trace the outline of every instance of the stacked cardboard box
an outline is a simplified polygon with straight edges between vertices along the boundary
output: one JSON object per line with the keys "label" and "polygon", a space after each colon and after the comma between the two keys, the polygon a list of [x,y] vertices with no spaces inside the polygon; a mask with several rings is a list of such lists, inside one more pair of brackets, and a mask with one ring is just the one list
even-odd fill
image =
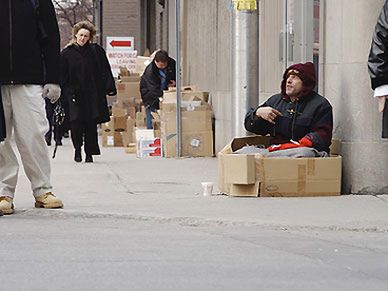
{"label": "stacked cardboard box", "polygon": [[[212,108],[207,102],[209,94],[207,92],[183,91],[182,96],[181,120],[182,138],[181,142],[182,156],[196,157],[205,156],[213,156],[213,143],[212,120]],[[176,157],[177,128],[176,123],[176,92],[170,91],[165,91],[161,105],[160,114],[160,131],[162,139],[164,157]]]}
{"label": "stacked cardboard box", "polygon": [[237,150],[246,145],[269,145],[269,137],[259,136],[252,136],[248,137],[238,138],[233,139],[231,143],[218,153],[218,173],[219,187],[220,191],[226,193],[231,196],[276,197],[317,196],[333,196],[340,195],[341,187],[341,166],[342,158],[332,148],[330,157],[322,158],[267,158],[257,154],[232,154]]}
{"label": "stacked cardboard box", "polygon": [[135,121],[131,117],[127,115],[123,109],[114,109],[110,121],[102,125],[102,145],[108,147],[122,147],[135,142],[134,130],[135,126]]}

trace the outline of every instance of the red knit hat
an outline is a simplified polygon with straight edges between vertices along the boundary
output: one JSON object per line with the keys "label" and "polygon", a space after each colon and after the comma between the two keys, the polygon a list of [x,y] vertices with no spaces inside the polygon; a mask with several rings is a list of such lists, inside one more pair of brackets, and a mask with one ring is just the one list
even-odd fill
{"label": "red knit hat", "polygon": [[293,74],[297,76],[301,79],[303,83],[303,87],[301,97],[304,97],[310,94],[313,90],[316,84],[316,76],[314,64],[311,62],[307,62],[305,63],[300,63],[292,65],[288,68],[286,70],[284,73],[283,78],[281,85],[281,91],[283,95],[288,97],[286,94],[286,87],[287,79],[291,70],[294,70],[298,72],[294,72],[290,73]]}

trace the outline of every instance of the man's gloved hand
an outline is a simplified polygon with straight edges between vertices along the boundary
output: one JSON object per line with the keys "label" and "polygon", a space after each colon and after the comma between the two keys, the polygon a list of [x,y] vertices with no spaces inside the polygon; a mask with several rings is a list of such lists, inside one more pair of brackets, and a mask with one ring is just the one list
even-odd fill
{"label": "man's gloved hand", "polygon": [[312,141],[306,137],[303,137],[303,138],[298,141],[300,142],[293,142],[276,145],[272,145],[269,147],[268,148],[269,152],[273,152],[273,151],[289,149],[293,148],[304,147],[312,147]]}
{"label": "man's gloved hand", "polygon": [[47,98],[51,101],[50,102],[54,104],[59,98],[61,94],[61,90],[59,85],[57,84],[45,84],[43,88],[42,95],[43,98]]}

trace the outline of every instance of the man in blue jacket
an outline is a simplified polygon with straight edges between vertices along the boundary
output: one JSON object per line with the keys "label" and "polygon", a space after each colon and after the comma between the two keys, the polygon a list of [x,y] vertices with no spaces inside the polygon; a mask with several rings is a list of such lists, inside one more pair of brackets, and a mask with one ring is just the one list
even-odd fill
{"label": "man in blue jacket", "polygon": [[5,141],[0,144],[0,210],[5,214],[13,213],[13,200],[17,183],[19,166],[18,161],[10,142],[12,130],[15,134],[15,139],[21,158],[25,172],[30,182],[35,201],[35,207],[42,208],[59,208],[63,207],[62,201],[53,194],[50,179],[50,161],[47,146],[45,142],[44,135],[48,128],[45,112],[45,102],[43,98],[48,98],[53,103],[60,97],[59,76],[60,43],[58,26],[54,8],[51,0],[0,0],[0,83],[5,122],[7,132]]}

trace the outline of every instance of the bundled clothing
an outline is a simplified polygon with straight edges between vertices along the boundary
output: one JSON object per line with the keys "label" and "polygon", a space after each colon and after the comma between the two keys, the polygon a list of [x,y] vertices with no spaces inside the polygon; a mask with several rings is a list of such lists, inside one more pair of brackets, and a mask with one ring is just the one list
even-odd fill
{"label": "bundled clothing", "polygon": [[[388,86],[388,18],[388,1],[386,1],[377,21],[374,32],[370,51],[368,61],[368,65],[369,73],[371,81],[371,88],[374,90],[382,86]],[[383,115],[383,127],[382,138],[388,138],[388,100],[386,97],[385,101],[385,105]],[[387,93],[383,94],[388,96],[388,87],[382,90]]]}
{"label": "bundled clothing", "polygon": [[72,141],[76,150],[82,146],[83,142],[83,136],[85,136],[85,151],[87,155],[96,155],[100,154],[97,136],[97,124],[107,122],[111,119],[110,118],[106,95],[116,95],[116,90],[115,83],[107,57],[103,48],[96,44],[88,43],[83,46],[72,44],[65,48],[61,54],[61,85],[62,93],[61,98],[66,99],[69,111],[69,120],[71,125]]}
{"label": "bundled clothing", "polygon": [[[263,135],[269,134],[273,136],[272,145],[280,144],[281,149],[288,149],[293,147],[291,141],[299,141],[298,146],[303,146],[312,147],[319,151],[324,151],[329,153],[329,147],[331,143],[333,126],[333,117],[332,108],[327,99],[313,91],[316,84],[316,78],[314,66],[311,62],[304,64],[296,64],[291,66],[285,71],[281,85],[281,93],[271,97],[265,102],[256,108],[251,108],[246,115],[245,120],[245,126],[246,130],[256,134]],[[290,98],[286,93],[286,88],[287,78],[290,70],[296,70],[300,73],[295,74],[303,81],[303,87],[301,95],[296,101],[292,102]],[[256,116],[256,112],[259,107],[271,107],[279,111],[283,115],[277,117],[274,124]],[[268,148],[275,151],[275,146]]]}

